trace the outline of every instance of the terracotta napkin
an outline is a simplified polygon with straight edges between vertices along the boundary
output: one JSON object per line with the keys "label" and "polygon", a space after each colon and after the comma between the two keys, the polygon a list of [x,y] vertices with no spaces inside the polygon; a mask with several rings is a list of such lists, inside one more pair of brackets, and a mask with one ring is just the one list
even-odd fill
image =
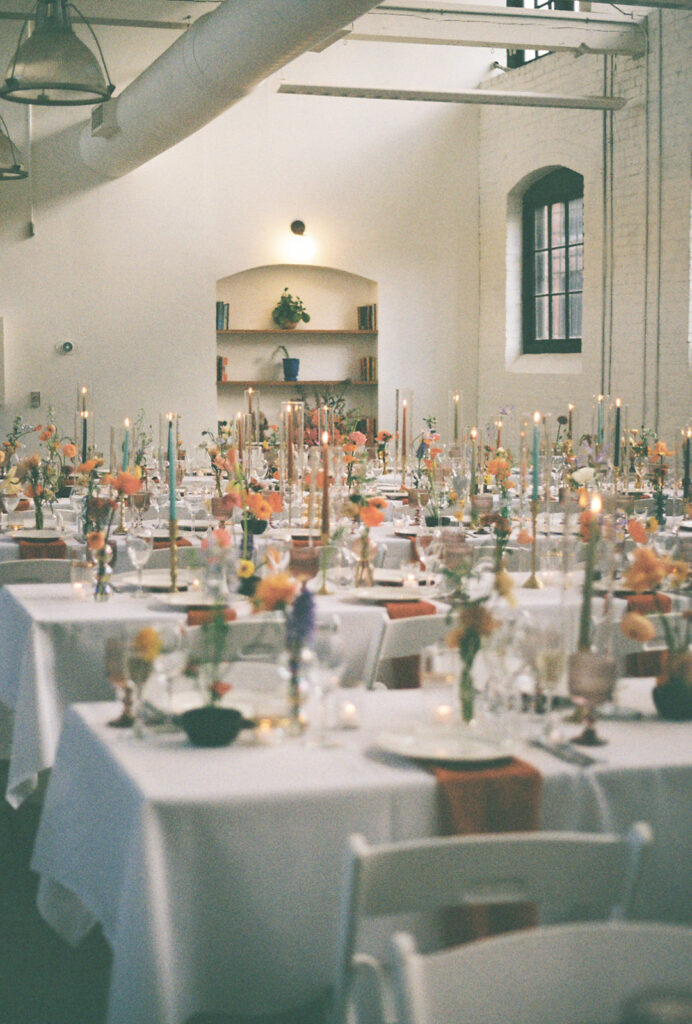
{"label": "terracotta napkin", "polygon": [[20,559],[65,559],[67,556],[67,547],[65,542],[59,538],[52,540],[35,541],[18,538],[19,552]]}
{"label": "terracotta napkin", "polygon": [[624,676],[640,677],[659,676],[663,674],[667,662],[668,650],[655,650],[634,652],[626,655],[624,661]]}
{"label": "terracotta napkin", "polygon": [[[187,612],[187,624],[191,626],[203,625],[213,620],[214,611],[207,609],[189,609]],[[237,617],[237,613],[235,609],[227,607],[224,611],[224,621],[229,622],[234,621]]]}
{"label": "terracotta napkin", "polygon": [[[420,686],[420,655],[414,655],[407,657],[392,659],[392,689],[398,689],[416,688]],[[436,614],[437,609],[432,603],[421,600],[416,601],[392,602],[385,603],[385,608],[390,619],[399,619],[423,615]]]}
{"label": "terracotta napkin", "polygon": [[[153,550],[160,550],[170,548],[170,539],[155,539],[153,543]],[[187,539],[182,537],[178,537],[176,543],[176,547],[189,547],[193,544]]]}
{"label": "terracotta napkin", "polygon": [[[538,830],[539,826],[542,777],[533,766],[519,759],[514,759],[508,764],[486,768],[455,770],[439,767],[434,769],[442,806],[443,830],[448,834],[464,835]],[[486,907],[455,908],[448,912],[448,935],[450,943],[461,943],[537,924],[537,908],[532,904],[509,904]]]}
{"label": "terracotta napkin", "polygon": [[642,614],[659,613],[669,613],[672,609],[672,600],[670,596],[666,594],[656,593],[648,593],[644,594],[635,594],[627,596],[627,606],[629,610],[638,612]]}

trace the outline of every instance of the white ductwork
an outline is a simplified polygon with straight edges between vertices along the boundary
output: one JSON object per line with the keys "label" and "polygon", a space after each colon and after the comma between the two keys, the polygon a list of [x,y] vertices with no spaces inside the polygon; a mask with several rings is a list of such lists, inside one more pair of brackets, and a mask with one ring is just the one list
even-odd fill
{"label": "white ductwork", "polygon": [[132,170],[194,133],[243,97],[262,80],[375,6],[377,0],[228,0],[199,20],[116,98],[108,102],[114,105],[118,132],[109,138],[93,136],[88,125],[80,136],[80,151],[85,164],[102,176],[116,178]]}

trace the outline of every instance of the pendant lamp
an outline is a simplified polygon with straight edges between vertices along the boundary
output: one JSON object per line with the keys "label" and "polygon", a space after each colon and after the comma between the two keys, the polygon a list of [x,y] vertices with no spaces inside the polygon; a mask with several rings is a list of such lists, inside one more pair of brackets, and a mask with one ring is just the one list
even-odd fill
{"label": "pendant lamp", "polygon": [[0,114],[0,181],[20,180],[28,177],[28,171],[21,165],[20,155],[11,138],[4,118]]}
{"label": "pendant lamp", "polygon": [[[88,21],[74,5],[66,0],[38,0],[36,7],[23,24],[15,53],[8,66],[5,82],[0,89],[0,98],[15,102],[49,106],[92,105],[109,99],[114,91],[99,42]],[[94,40],[100,60],[73,32],[68,8],[76,12],[89,30]],[[29,20],[35,20],[34,32],[24,38]]]}

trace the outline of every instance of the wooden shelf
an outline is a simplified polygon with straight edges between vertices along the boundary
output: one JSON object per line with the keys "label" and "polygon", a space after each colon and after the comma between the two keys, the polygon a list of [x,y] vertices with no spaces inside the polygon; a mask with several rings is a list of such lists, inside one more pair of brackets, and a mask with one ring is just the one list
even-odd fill
{"label": "wooden shelf", "polygon": [[225,329],[216,331],[217,335],[255,336],[272,335],[280,335],[292,339],[308,336],[339,336],[343,337],[352,335],[366,337],[375,337],[378,332],[373,330],[343,329],[303,329],[287,330],[271,329]]}
{"label": "wooden shelf", "polygon": [[305,387],[335,387],[339,386],[360,387],[377,387],[377,381],[360,381],[349,379],[341,379],[339,380],[299,380],[295,381],[273,380],[235,380],[217,381],[217,386],[243,388],[252,387],[261,390],[268,388]]}

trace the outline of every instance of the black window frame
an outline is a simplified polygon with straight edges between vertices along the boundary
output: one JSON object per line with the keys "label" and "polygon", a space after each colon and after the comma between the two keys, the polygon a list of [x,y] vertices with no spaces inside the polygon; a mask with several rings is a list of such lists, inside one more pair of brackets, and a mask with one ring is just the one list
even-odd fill
{"label": "black window frame", "polygon": [[[581,243],[570,243],[569,204],[571,200],[581,199],[583,203],[584,189],[583,176],[567,168],[558,168],[542,177],[526,190],[522,202],[522,349],[524,354],[543,354],[580,353],[582,349],[582,337],[569,337],[569,295],[579,292],[582,297],[582,315],[583,311],[583,267],[584,233],[582,229]],[[536,285],[535,274],[536,253],[541,251],[547,252],[548,290],[546,294],[548,302],[548,338],[536,339]],[[565,294],[565,313],[566,337],[552,338],[552,297],[561,294]],[[552,290],[552,251],[563,247],[565,251],[565,292]],[[569,249],[581,244],[582,254],[582,289],[570,289]],[[535,245],[535,211],[547,206],[548,213],[546,239],[546,247],[542,250]],[[551,232],[551,206],[556,204],[563,205],[564,229],[561,238],[562,245],[554,245]]]}

